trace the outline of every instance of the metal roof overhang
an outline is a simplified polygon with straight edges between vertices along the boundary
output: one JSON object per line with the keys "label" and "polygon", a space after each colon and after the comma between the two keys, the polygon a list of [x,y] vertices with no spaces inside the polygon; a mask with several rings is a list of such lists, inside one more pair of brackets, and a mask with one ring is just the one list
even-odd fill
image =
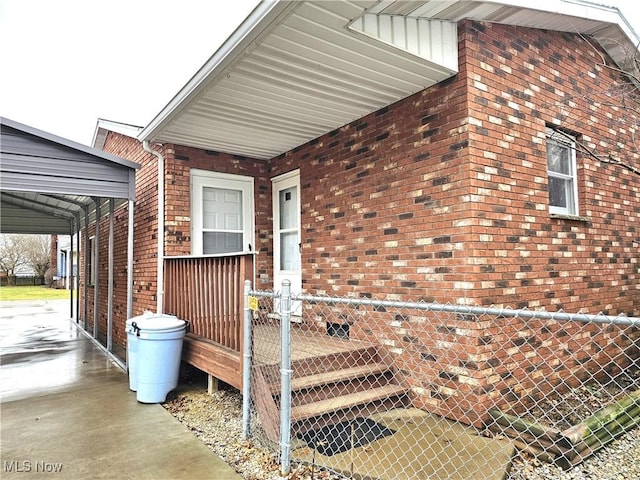
{"label": "metal roof overhang", "polygon": [[439,33],[429,25],[421,33],[411,26],[411,21],[448,22],[454,26],[465,18],[537,28],[576,32],[595,37],[620,65],[637,49],[638,37],[616,9],[577,0],[549,0],[471,1],[467,0],[381,1],[297,2],[262,1],[256,8],[200,70],[139,135],[138,139],[178,144],[265,159],[269,159],[361,117],[454,75],[457,69],[457,35],[444,53],[423,55],[412,49],[410,43],[424,41],[424,31],[430,36],[427,44],[440,47],[450,42],[451,34]]}
{"label": "metal roof overhang", "polygon": [[114,199],[114,205],[118,206],[134,198],[135,190],[135,171],[140,165],[100,151],[4,118],[0,118],[0,233],[48,234],[72,234],[75,230],[96,221],[97,203],[103,212],[107,211],[110,199]]}

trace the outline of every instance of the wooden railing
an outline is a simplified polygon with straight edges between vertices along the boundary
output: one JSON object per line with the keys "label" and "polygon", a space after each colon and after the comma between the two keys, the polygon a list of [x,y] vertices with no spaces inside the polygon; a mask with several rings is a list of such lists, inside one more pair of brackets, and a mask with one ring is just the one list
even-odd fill
{"label": "wooden railing", "polygon": [[210,340],[238,352],[242,352],[243,288],[245,279],[253,280],[253,254],[241,254],[232,256],[175,257],[167,257],[164,261],[164,312],[189,321],[191,334]]}

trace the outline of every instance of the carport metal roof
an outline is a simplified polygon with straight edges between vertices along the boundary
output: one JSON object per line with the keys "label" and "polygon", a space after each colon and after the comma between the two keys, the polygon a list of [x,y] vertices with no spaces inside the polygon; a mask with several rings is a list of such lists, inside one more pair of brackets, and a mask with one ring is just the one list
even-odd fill
{"label": "carport metal roof", "polygon": [[115,207],[134,199],[135,189],[135,171],[140,165],[104,152],[13,121],[0,116],[0,232],[5,233],[46,234],[69,234],[96,220],[96,205],[100,203],[101,211],[105,212],[110,199],[114,199]]}

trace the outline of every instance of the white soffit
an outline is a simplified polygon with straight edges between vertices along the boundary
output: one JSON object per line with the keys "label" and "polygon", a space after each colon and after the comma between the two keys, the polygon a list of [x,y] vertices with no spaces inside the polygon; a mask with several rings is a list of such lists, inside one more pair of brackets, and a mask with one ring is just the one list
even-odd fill
{"label": "white soffit", "polygon": [[138,138],[179,144],[265,159],[271,158],[363,116],[452,76],[457,72],[457,39],[451,43],[451,28],[447,33],[451,51],[443,56],[450,60],[445,65],[349,29],[351,22],[365,13],[367,8],[376,5],[375,1],[329,1],[325,2],[291,2],[283,15],[256,34],[256,39],[220,71],[213,72],[206,87],[172,115],[172,120],[157,129],[147,127]]}
{"label": "white soffit", "polygon": [[478,1],[462,0],[384,1],[365,0],[361,1],[334,1],[262,2],[220,49],[139,135],[139,140],[153,140],[266,159],[292,149],[332,130],[452,76],[457,72],[457,22],[466,18],[526,27],[582,33],[596,38],[619,65],[623,65],[631,50],[637,51],[638,37],[617,9],[578,0],[492,0]]}

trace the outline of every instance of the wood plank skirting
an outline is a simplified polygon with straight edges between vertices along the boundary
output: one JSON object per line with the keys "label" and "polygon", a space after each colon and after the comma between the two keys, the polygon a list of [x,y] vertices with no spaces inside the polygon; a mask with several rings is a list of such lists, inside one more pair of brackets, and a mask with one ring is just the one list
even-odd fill
{"label": "wood plank skirting", "polygon": [[253,254],[243,254],[230,256],[168,257],[164,260],[165,272],[163,309],[165,313],[176,315],[179,318],[189,321],[191,334],[214,342],[235,352],[242,352],[243,291],[245,279],[253,280]]}
{"label": "wood plank skirting", "polygon": [[229,256],[165,257],[164,296],[163,307],[165,313],[172,314],[189,322],[189,333],[185,336],[182,360],[211,375],[237,388],[242,388],[243,312],[243,304],[244,280],[253,280],[253,253]]}
{"label": "wood plank skirting", "polygon": [[187,334],[184,340],[182,356],[182,361],[191,365],[238,389],[242,389],[242,354],[207,339],[191,334]]}

